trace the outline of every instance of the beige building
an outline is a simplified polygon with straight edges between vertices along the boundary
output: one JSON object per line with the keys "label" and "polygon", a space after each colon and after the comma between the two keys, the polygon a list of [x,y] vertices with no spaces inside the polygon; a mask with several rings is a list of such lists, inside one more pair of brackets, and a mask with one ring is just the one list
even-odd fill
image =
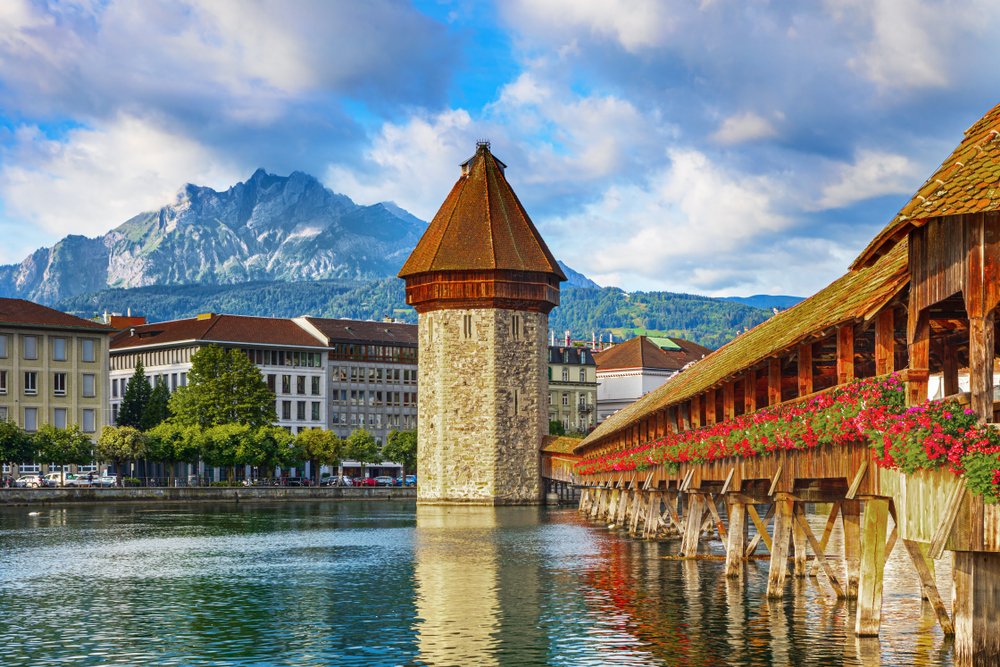
{"label": "beige building", "polygon": [[548,418],[550,422],[560,422],[566,433],[587,433],[597,425],[597,369],[592,352],[589,348],[573,346],[550,346],[548,364]]}
{"label": "beige building", "polygon": [[[0,298],[0,420],[9,420],[29,432],[37,431],[42,425],[51,424],[61,429],[75,424],[95,440],[109,418],[108,397],[108,341],[111,331],[109,327],[63,313],[25,300]],[[31,465],[20,465],[19,473],[39,472],[42,461]]]}

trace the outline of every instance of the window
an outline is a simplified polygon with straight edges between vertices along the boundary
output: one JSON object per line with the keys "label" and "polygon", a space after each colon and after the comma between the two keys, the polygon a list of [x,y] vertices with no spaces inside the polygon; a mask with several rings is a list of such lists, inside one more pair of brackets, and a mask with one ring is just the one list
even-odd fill
{"label": "window", "polygon": [[584,383],[587,381],[586,378],[586,370],[582,368],[579,371],[579,382]]}
{"label": "window", "polygon": [[171,392],[176,391],[178,384],[178,373],[172,373],[170,377],[170,388]]}
{"label": "window", "polygon": [[515,388],[513,391],[513,411],[515,415],[519,414],[520,404],[520,394],[519,390]]}
{"label": "window", "polygon": [[112,398],[119,398],[119,379],[112,379]]}
{"label": "window", "polygon": [[266,382],[268,390],[273,394],[276,393],[276,375],[272,374],[268,374],[266,377]]}
{"label": "window", "polygon": [[291,401],[284,400],[286,401],[282,401],[282,420],[291,420]]}
{"label": "window", "polygon": [[520,339],[521,328],[520,319],[520,315],[513,313],[511,323],[511,335],[512,339],[516,341]]}
{"label": "window", "polygon": [[52,338],[52,359],[56,361],[66,361],[66,339],[61,337]]}
{"label": "window", "polygon": [[24,395],[37,395],[37,373],[32,371],[24,372]]}
{"label": "window", "polygon": [[306,393],[305,388],[305,376],[298,375],[296,379],[296,393],[299,395],[303,395]]}
{"label": "window", "polygon": [[287,394],[291,394],[291,375],[282,375],[282,393]]}
{"label": "window", "polygon": [[562,371],[562,381],[564,382],[568,382],[569,380],[569,369],[567,368],[563,368]]}
{"label": "window", "polygon": [[82,379],[82,397],[95,397],[95,374],[83,374]]}
{"label": "window", "polygon": [[82,411],[82,430],[87,433],[92,433],[96,431],[96,410],[87,408]]}
{"label": "window", "polygon": [[567,393],[563,393],[562,396],[562,405],[564,406],[568,406],[569,404],[569,394]]}
{"label": "window", "polygon": [[27,360],[33,360],[38,358],[37,353],[37,336],[23,336],[23,358]]}
{"label": "window", "polygon": [[466,340],[472,338],[473,333],[472,316],[471,314],[463,315],[463,336]]}
{"label": "window", "polygon": [[0,370],[0,395],[7,395],[7,370]]}
{"label": "window", "polygon": [[320,395],[321,381],[321,376],[313,376],[311,379],[311,393],[314,397]]}
{"label": "window", "polygon": [[180,375],[180,386],[186,386],[187,374],[186,372],[181,372]]}
{"label": "window", "polygon": [[66,373],[58,372],[53,374],[53,394],[56,396],[66,396]]}
{"label": "window", "polygon": [[296,410],[296,419],[303,422],[306,418],[306,401],[297,401]]}
{"label": "window", "polygon": [[9,336],[5,334],[0,336],[0,358],[7,358],[9,353],[8,351],[9,343]]}
{"label": "window", "polygon": [[53,424],[56,428],[65,429],[67,425],[67,410],[64,408],[55,408],[53,411]]}
{"label": "window", "polygon": [[81,360],[84,362],[95,362],[95,341],[92,339],[81,339]]}
{"label": "window", "polygon": [[37,431],[37,408],[24,408],[24,429],[27,431]]}
{"label": "window", "polygon": [[0,421],[6,421],[8,418],[8,410],[7,406],[0,406]]}
{"label": "window", "polygon": [[320,416],[320,408],[321,404],[317,401],[313,401],[311,404],[311,417],[312,421],[319,421],[321,417]]}
{"label": "window", "polygon": [[117,422],[119,410],[120,405],[116,403],[111,405],[112,413],[112,424],[117,425]]}

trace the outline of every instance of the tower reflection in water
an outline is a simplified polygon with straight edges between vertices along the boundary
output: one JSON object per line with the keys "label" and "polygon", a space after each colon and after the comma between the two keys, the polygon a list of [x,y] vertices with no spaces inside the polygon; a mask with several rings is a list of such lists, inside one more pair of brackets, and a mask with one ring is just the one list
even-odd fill
{"label": "tower reflection in water", "polygon": [[490,665],[509,664],[514,658],[543,665],[547,645],[539,623],[540,607],[538,560],[533,536],[539,522],[538,508],[508,508],[420,505],[417,509],[417,530],[414,542],[415,556],[414,570],[417,620],[415,626],[418,648],[418,662],[429,664],[465,664]]}

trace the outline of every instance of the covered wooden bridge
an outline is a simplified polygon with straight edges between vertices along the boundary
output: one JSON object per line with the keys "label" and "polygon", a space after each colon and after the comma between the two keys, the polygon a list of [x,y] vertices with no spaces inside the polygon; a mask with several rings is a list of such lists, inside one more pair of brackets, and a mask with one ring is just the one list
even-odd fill
{"label": "covered wooden bridge", "polygon": [[[1000,510],[983,495],[969,491],[967,479],[952,472],[947,461],[905,473],[879,455],[879,447],[847,437],[843,444],[768,447],[768,451],[673,457],[654,446],[688,436],[686,443],[746,416],[816,404],[816,396],[831,396],[860,378],[886,378],[903,383],[906,405],[926,405],[929,399],[949,399],[987,426],[995,420],[993,369],[996,354],[995,311],[1000,300],[1000,109],[998,105],[968,130],[963,141],[884,230],[867,246],[846,275],[815,295],[744,334],[630,406],[612,415],[574,450],[583,460],[575,469],[585,487],[579,509],[644,537],[679,536],[681,556],[696,556],[703,528],[711,526],[726,543],[727,576],[740,577],[744,562],[762,540],[771,555],[767,596],[782,597],[786,577],[822,573],[834,596],[857,599],[856,634],[878,635],[881,621],[882,573],[888,552],[904,547],[945,632],[956,634],[956,658],[960,664],[1000,664]],[[943,604],[934,583],[933,562],[946,549],[954,551],[954,602],[951,611]],[[830,503],[824,531],[815,535],[805,519],[806,503]],[[828,540],[837,520],[843,523],[844,553],[826,554]],[[747,543],[748,522],[758,529],[753,543]]]}

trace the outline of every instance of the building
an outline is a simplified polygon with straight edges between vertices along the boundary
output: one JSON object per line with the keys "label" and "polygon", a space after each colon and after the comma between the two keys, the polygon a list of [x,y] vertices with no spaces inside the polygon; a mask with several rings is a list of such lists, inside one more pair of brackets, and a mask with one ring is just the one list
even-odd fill
{"label": "building", "polygon": [[587,433],[597,425],[597,389],[596,367],[592,351],[588,347],[566,346],[549,346],[548,373],[549,396],[548,405],[548,418],[550,422],[560,422],[565,432]]}
{"label": "building", "polygon": [[293,433],[312,428],[325,428],[327,424],[327,344],[290,319],[253,317],[207,313],[193,318],[134,326],[119,332],[112,339],[110,353],[110,397],[112,421],[116,420],[128,381],[140,360],[151,383],[164,382],[171,391],[186,385],[193,353],[209,344],[243,351],[260,370],[269,388],[274,393],[278,424]]}
{"label": "building", "polygon": [[[84,432],[95,438],[108,419],[108,338],[112,331],[109,327],[63,313],[25,300],[0,298],[0,420],[9,420],[29,432],[37,431],[45,423],[61,428],[76,425]],[[33,465],[20,465],[19,473],[40,472],[40,461]],[[4,472],[11,472],[5,465]]]}
{"label": "building", "polygon": [[608,348],[595,354],[597,386],[597,422],[601,423],[609,416],[660,386],[688,364],[712,352],[708,348],[680,338],[652,338],[645,336],[639,336]]}
{"label": "building", "polygon": [[505,178],[505,165],[491,154],[488,143],[478,143],[475,155],[463,164],[461,175],[398,275],[406,280],[406,299],[418,312],[420,406],[418,414],[418,499],[422,502],[457,502],[487,504],[535,504],[541,501],[540,456],[541,439],[547,432],[547,354],[548,314],[559,302],[559,284],[566,278]]}
{"label": "building", "polygon": [[417,428],[417,387],[418,377],[417,354],[417,326],[410,324],[303,317],[294,321],[328,346],[327,427],[343,438],[358,428],[366,428],[383,444],[392,430],[411,430]]}

